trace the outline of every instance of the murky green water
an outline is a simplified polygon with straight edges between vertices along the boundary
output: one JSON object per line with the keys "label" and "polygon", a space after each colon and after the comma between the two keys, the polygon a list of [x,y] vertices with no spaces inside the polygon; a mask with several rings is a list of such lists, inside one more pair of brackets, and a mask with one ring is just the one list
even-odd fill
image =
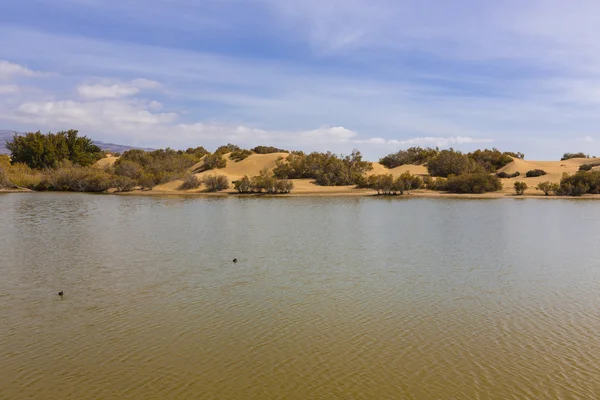
{"label": "murky green water", "polygon": [[0,196],[0,399],[510,399],[594,399],[600,392],[600,201],[378,199],[374,198],[238,198],[218,199],[129,197],[68,194],[13,194]]}

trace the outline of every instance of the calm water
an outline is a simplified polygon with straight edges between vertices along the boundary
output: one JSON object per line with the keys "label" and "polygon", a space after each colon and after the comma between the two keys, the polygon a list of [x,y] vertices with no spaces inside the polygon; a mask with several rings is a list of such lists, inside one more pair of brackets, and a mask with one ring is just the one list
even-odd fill
{"label": "calm water", "polygon": [[511,399],[596,399],[600,392],[600,202],[523,200],[446,200],[354,198],[246,198],[208,199],[129,197],[56,194],[13,194],[0,196],[0,399]]}

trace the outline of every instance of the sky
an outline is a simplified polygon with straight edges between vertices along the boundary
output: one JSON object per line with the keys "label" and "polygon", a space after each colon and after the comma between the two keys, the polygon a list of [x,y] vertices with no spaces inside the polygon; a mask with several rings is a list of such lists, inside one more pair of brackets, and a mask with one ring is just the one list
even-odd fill
{"label": "sky", "polygon": [[435,146],[465,150],[494,147],[507,151],[522,151],[528,159],[559,159],[564,152],[600,153],[600,2],[589,0],[452,0],[0,0],[0,129],[43,132],[74,129],[96,140],[146,147],[188,148],[202,145],[210,150],[229,142],[245,147],[269,145],[291,149],[330,151],[346,154],[356,147],[370,160],[413,146]]}

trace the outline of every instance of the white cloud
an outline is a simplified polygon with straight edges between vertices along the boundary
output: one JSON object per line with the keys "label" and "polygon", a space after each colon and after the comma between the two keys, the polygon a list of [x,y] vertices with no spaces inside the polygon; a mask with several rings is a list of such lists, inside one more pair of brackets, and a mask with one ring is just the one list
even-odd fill
{"label": "white cloud", "polygon": [[0,60],[0,80],[7,80],[14,77],[19,76],[33,76],[40,75],[40,73],[32,70],[21,65],[11,62],[4,60]]}
{"label": "white cloud", "polygon": [[593,137],[589,136],[585,136],[583,139],[584,142],[589,143],[593,143],[595,141]]}
{"label": "white cloud", "polygon": [[96,84],[92,85],[84,85],[79,85],[77,89],[78,93],[85,98],[91,99],[114,98],[112,99],[126,97],[138,93],[141,89],[128,85],[115,84],[109,85]]}
{"label": "white cloud", "polygon": [[25,123],[51,127],[57,129],[61,129],[65,127],[79,127],[104,132],[114,130],[126,132],[137,132],[143,135],[148,128],[170,124],[176,120],[178,114],[172,113],[153,113],[147,109],[147,105],[138,101],[108,100],[93,102],[80,102],[69,100],[63,101],[35,102],[24,103],[17,108],[13,115],[8,117]]}
{"label": "white cloud", "polygon": [[161,83],[151,80],[142,78],[138,78],[133,80],[132,83],[133,86],[140,89],[154,89],[159,87]]}
{"label": "white cloud", "polygon": [[494,139],[486,138],[463,137],[459,136],[460,137],[418,137],[405,140],[389,140],[387,143],[395,145],[399,145],[403,146],[407,145],[416,146],[428,146],[447,147],[455,145],[470,144],[475,144],[492,143]]}
{"label": "white cloud", "polygon": [[20,91],[18,86],[16,85],[0,85],[0,95],[5,94],[16,94]]}

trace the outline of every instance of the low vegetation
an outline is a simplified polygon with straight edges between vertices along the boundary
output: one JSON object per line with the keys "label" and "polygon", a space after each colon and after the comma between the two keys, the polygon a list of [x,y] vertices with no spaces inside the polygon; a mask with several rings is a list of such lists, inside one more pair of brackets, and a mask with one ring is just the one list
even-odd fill
{"label": "low vegetation", "polygon": [[438,148],[433,149],[431,148],[412,147],[405,150],[401,150],[396,153],[391,154],[380,159],[380,163],[389,169],[404,165],[421,165],[426,163],[431,159],[435,157],[440,153]]}
{"label": "low vegetation", "polygon": [[564,174],[560,182],[560,184],[556,194],[566,196],[581,196],[585,194],[596,194],[600,193],[600,171],[593,171],[582,171],[578,172],[573,175]]}
{"label": "low vegetation", "polygon": [[241,150],[236,150],[230,153],[230,159],[236,162],[237,162],[241,161],[245,159],[249,156],[252,155],[252,151],[244,149],[239,149]]}
{"label": "low vegetation", "polygon": [[524,182],[515,182],[514,184],[514,188],[517,195],[523,195],[526,190],[528,189],[528,185]]}
{"label": "low vegetation", "polygon": [[251,150],[257,154],[263,154],[282,153],[289,153],[289,151],[281,149],[271,146],[257,146]]}
{"label": "low vegetation", "polygon": [[223,175],[207,175],[202,179],[202,183],[205,185],[208,192],[213,192],[225,190],[230,187],[229,181],[227,177]]}
{"label": "low vegetation", "polygon": [[215,155],[219,155],[221,156],[226,154],[229,153],[242,150],[239,146],[229,143],[230,144],[220,146],[216,149],[214,153]]}
{"label": "low vegetation", "polygon": [[547,174],[546,171],[539,169],[533,169],[535,170],[531,170],[527,171],[526,176],[528,178],[532,177],[536,177],[543,176]]}
{"label": "low vegetation", "polygon": [[303,178],[314,179],[316,184],[323,186],[366,185],[365,173],[372,169],[372,163],[362,160],[362,155],[358,150],[354,150],[351,155],[339,157],[331,152],[323,153],[314,152],[306,155],[302,152],[293,152],[285,159],[279,159],[273,172],[276,178],[281,179],[301,179]]}
{"label": "low vegetation", "polygon": [[492,173],[505,166],[513,161],[514,153],[500,152],[498,149],[494,148],[490,150],[488,149],[481,150],[477,150],[473,152],[467,154],[468,157],[476,162],[479,166],[483,167],[486,171]]}
{"label": "low vegetation", "polygon": [[600,166],[600,163],[591,163],[587,164],[584,164],[580,165],[579,170],[580,171],[589,171],[593,169],[595,167]]}
{"label": "low vegetation", "polygon": [[395,179],[392,174],[388,174],[372,175],[368,178],[366,187],[376,190],[378,195],[395,195],[399,194],[402,195],[406,191],[414,190],[422,188],[424,184],[423,180],[418,176],[412,175],[408,172],[406,172]]}
{"label": "low vegetation", "polygon": [[562,156],[561,161],[565,161],[570,159],[579,158],[590,158],[589,156],[582,152],[577,152],[579,153],[566,153]]}
{"label": "low vegetation", "polygon": [[560,186],[558,183],[554,183],[547,181],[539,183],[536,187],[536,189],[541,191],[547,196],[551,193],[557,194],[559,192]]}
{"label": "low vegetation", "polygon": [[507,179],[514,178],[520,176],[520,172],[516,172],[512,174],[509,174],[505,172],[500,172],[495,175],[499,178]]}
{"label": "low vegetation", "polygon": [[207,155],[203,158],[203,162],[200,168],[195,172],[202,172],[210,170],[226,168],[227,163],[221,154],[214,153]]}
{"label": "low vegetation", "polygon": [[482,193],[498,191],[502,189],[502,184],[499,178],[493,175],[491,175],[485,172],[477,172],[475,173],[468,173],[455,176],[450,176],[445,183],[445,188],[442,189],[440,184],[440,190],[445,190],[452,193],[467,193],[480,194]]}
{"label": "low vegetation", "polygon": [[457,176],[463,174],[471,174],[484,172],[485,169],[481,166],[477,164],[477,162],[466,154],[452,149],[440,151],[438,155],[428,161],[427,167],[429,174],[435,177],[448,177],[452,175]]}
{"label": "low vegetation", "polygon": [[180,189],[185,190],[190,190],[199,188],[201,186],[202,182],[196,175],[192,174],[188,174],[184,177],[182,185],[181,184]]}
{"label": "low vegetation", "polygon": [[267,170],[263,169],[259,175],[251,177],[245,176],[239,180],[233,181],[234,189],[241,193],[257,193],[280,194],[290,193],[293,188],[293,182],[287,179],[279,179]]}

